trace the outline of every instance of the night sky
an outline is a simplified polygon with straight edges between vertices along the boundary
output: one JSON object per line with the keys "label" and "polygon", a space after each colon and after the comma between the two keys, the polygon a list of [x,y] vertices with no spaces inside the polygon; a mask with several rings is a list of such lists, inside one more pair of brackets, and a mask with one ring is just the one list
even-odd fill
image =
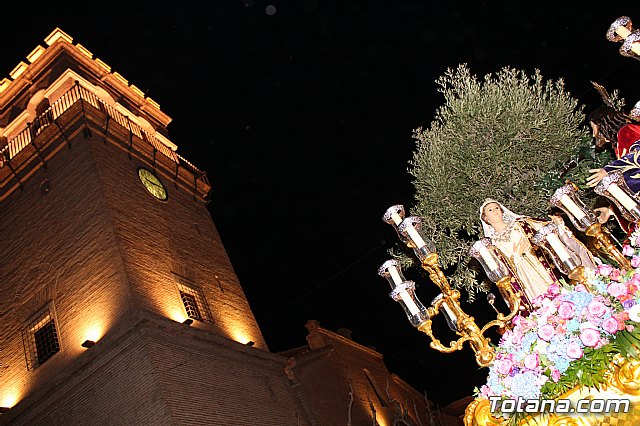
{"label": "night sky", "polygon": [[[634,1],[441,2],[425,1],[218,0],[214,1],[148,2],[145,6],[96,1],[74,6],[52,2],[46,7],[3,6],[0,70],[4,76],[56,27],[62,29],[155,100],[173,119],[169,134],[183,156],[207,172],[213,187],[209,209],[272,352],[305,345],[305,321],[316,318],[326,329],[350,328],[356,341],[381,350],[389,368],[441,405],[468,395],[486,379],[486,370],[478,372],[471,349],[449,356],[428,349],[428,338],[410,326],[399,305],[388,298],[389,286],[376,272],[397,240],[392,228],[381,221],[382,213],[392,204],[412,205],[414,192],[407,169],[415,144],[410,135],[415,127],[428,127],[436,109],[443,101],[433,81],[448,68],[465,62],[479,76],[508,65],[531,72],[538,67],[545,78],[564,78],[569,91],[591,110],[600,104],[590,80],[619,89],[630,107],[640,99],[640,62],[619,55],[617,46],[603,37],[611,22],[623,14],[640,24],[640,11]],[[436,294],[436,287],[415,269],[404,274],[418,283],[417,295],[427,304]],[[483,298],[464,308],[478,317],[486,318],[487,305]],[[435,330],[448,342],[445,328]]]}

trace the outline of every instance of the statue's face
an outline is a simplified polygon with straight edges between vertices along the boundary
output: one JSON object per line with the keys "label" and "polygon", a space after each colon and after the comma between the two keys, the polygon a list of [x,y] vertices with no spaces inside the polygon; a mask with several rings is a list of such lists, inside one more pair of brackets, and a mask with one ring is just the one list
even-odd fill
{"label": "statue's face", "polygon": [[484,207],[483,212],[484,219],[487,223],[491,224],[503,222],[503,213],[501,208],[498,203],[489,203]]}

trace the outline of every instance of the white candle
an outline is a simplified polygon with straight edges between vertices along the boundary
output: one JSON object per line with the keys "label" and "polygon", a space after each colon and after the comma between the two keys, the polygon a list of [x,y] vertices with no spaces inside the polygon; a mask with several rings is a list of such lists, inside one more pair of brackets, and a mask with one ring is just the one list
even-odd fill
{"label": "white candle", "polygon": [[560,199],[560,201],[574,217],[578,221],[585,217],[586,215],[574,201],[565,193]]}
{"label": "white candle", "polygon": [[[617,34],[624,39],[626,39],[631,33],[625,26],[621,25],[615,30]],[[634,42],[631,47],[631,50],[638,55],[640,55],[640,43]]]}
{"label": "white candle", "polygon": [[415,229],[414,227],[410,225],[406,227],[407,232],[414,243],[416,247],[418,249],[426,245],[426,243]]}
{"label": "white candle", "polygon": [[621,189],[617,185],[612,183],[607,189],[611,195],[623,205],[627,210],[631,211],[635,209],[637,204],[634,200],[630,197]]}
{"label": "white candle", "polygon": [[488,249],[483,245],[479,245],[479,252],[481,256],[487,265],[490,271],[495,271],[499,269],[499,268],[492,255],[490,254]]}
{"label": "white candle", "polygon": [[449,317],[452,321],[456,321],[457,319],[457,317],[445,302],[444,301],[441,305],[444,309]]}
{"label": "white candle", "polygon": [[394,267],[390,267],[388,270],[390,274],[392,279],[396,285],[398,285],[403,282],[396,268]]}
{"label": "white candle", "polygon": [[397,227],[402,221],[402,219],[398,213],[394,212],[392,214],[391,212],[391,217]]}
{"label": "white candle", "polygon": [[624,25],[620,25],[616,30],[616,33],[624,39],[626,39],[631,33]]}
{"label": "white candle", "polygon": [[407,291],[401,291],[399,294],[403,302],[404,302],[408,309],[411,314],[412,315],[416,315],[420,313],[420,311],[418,307],[415,302],[414,302],[410,296]]}
{"label": "white candle", "polygon": [[547,240],[562,262],[569,260],[570,256],[562,242],[560,241],[558,236],[552,233],[551,233],[546,236]]}

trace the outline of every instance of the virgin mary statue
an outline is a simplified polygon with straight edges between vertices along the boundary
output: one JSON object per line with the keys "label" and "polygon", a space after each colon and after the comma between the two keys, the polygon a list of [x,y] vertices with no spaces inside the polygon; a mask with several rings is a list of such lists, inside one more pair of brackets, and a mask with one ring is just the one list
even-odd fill
{"label": "virgin mary statue", "polygon": [[592,255],[581,242],[576,239],[564,225],[561,218],[555,216],[552,221],[536,219],[514,213],[496,200],[487,199],[480,208],[480,217],[485,237],[490,238],[494,246],[498,248],[506,261],[512,275],[516,281],[514,288],[523,294],[523,301],[527,308],[531,311],[533,299],[539,295],[544,294],[550,285],[557,282],[557,277],[551,261],[545,257],[544,253],[530,241],[537,230],[553,221],[558,225],[560,238],[570,250],[569,252],[576,264],[589,268],[596,268]]}

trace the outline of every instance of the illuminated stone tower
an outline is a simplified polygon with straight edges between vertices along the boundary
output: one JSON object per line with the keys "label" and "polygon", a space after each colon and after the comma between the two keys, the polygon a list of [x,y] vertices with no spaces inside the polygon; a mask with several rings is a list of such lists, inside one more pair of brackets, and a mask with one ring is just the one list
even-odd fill
{"label": "illuminated stone tower", "polygon": [[157,103],[58,28],[45,39],[46,47],[38,46],[0,84],[0,362],[0,425],[326,425],[341,424],[390,426],[428,424],[429,408],[422,395],[387,370],[379,353],[353,341],[348,334],[333,333],[309,321],[308,345],[280,354],[270,354],[205,205],[210,188],[206,175],[179,155],[166,130],[170,120]]}
{"label": "illuminated stone tower", "polygon": [[205,205],[210,188],[206,175],[178,154],[165,129],[170,120],[157,103],[58,28],[20,64],[0,84],[0,300],[0,390],[1,424],[224,424],[220,419],[263,419],[263,424],[306,423],[285,379],[283,358],[270,354]]}

